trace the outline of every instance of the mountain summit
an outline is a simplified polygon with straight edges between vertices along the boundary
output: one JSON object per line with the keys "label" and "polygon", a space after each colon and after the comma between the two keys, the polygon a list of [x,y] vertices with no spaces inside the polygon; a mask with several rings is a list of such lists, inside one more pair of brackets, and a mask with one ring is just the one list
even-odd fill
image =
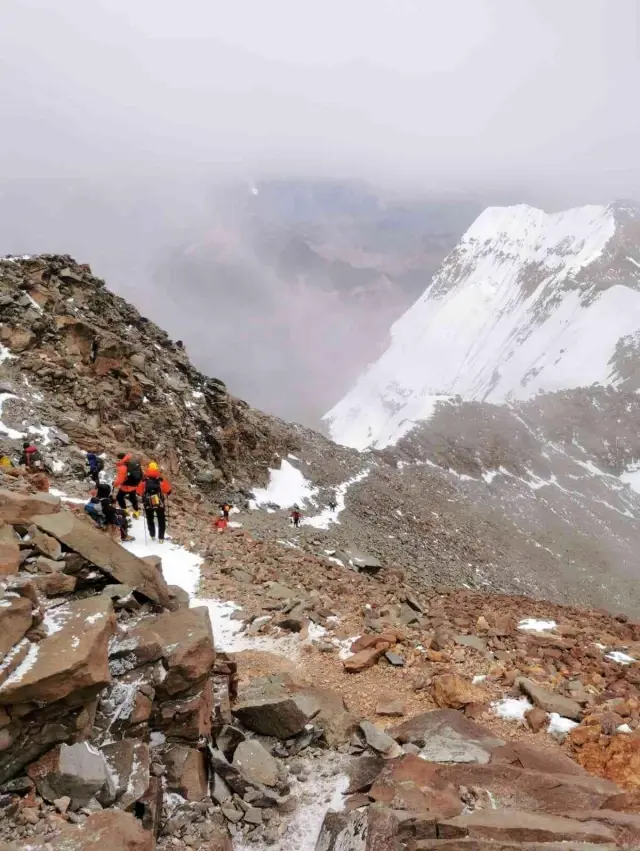
{"label": "mountain summit", "polygon": [[635,360],[640,334],[640,207],[621,201],[607,206],[588,206],[552,214],[524,205],[485,209],[445,261],[420,299],[392,326],[390,347],[359,379],[354,387],[325,417],[333,440],[358,449],[392,446],[417,423],[429,418],[439,397],[460,396],[465,400],[496,402],[530,398],[539,393],[602,384],[633,390],[640,386],[640,375]]}

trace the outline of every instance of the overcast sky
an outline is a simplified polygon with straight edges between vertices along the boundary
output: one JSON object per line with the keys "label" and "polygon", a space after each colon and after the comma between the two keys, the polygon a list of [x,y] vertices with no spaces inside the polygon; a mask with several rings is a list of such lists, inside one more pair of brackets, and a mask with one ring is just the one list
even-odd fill
{"label": "overcast sky", "polygon": [[454,188],[513,181],[559,183],[584,194],[640,195],[639,18],[638,0],[219,0],[6,0],[0,28],[0,176],[49,176],[125,172],[200,171],[204,168],[317,172],[413,181],[426,175]]}

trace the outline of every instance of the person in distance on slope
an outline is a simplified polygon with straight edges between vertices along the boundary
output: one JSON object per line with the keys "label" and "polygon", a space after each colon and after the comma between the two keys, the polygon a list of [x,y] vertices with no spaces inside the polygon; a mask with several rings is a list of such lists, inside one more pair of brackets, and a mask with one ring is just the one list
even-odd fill
{"label": "person in distance on slope", "polygon": [[335,512],[337,508],[337,502],[335,496],[332,496],[328,504],[329,509],[331,512]]}
{"label": "person in distance on slope", "polygon": [[116,477],[114,483],[114,490],[118,489],[116,500],[118,505],[122,511],[126,512],[126,500],[129,499],[135,518],[140,517],[137,495],[136,491],[143,479],[142,468],[139,460],[133,458],[131,454],[122,452],[118,454],[118,462],[116,466]]}
{"label": "person in distance on slope", "polygon": [[146,468],[143,480],[138,484],[137,493],[142,499],[146,521],[151,540],[154,541],[156,536],[156,517],[159,544],[164,542],[166,526],[166,519],[165,498],[171,494],[171,487],[168,481],[163,478],[159,466],[155,461],[151,461]]}
{"label": "person in distance on slope", "polygon": [[223,517],[228,523],[229,520],[229,516],[232,505],[228,502],[220,505],[220,509]]}
{"label": "person in distance on slope", "polygon": [[42,457],[37,447],[29,442],[25,442],[23,445],[23,450],[19,459],[19,465],[26,467],[30,471],[39,471],[43,469],[43,462]]}
{"label": "person in distance on slope", "polygon": [[88,471],[87,475],[93,480],[97,487],[100,483],[100,474],[104,469],[104,461],[97,453],[91,452],[87,452],[86,455],[87,467]]}
{"label": "person in distance on slope", "polygon": [[291,517],[294,527],[297,528],[300,526],[301,517],[302,515],[300,510],[297,504],[294,504],[291,514]]}

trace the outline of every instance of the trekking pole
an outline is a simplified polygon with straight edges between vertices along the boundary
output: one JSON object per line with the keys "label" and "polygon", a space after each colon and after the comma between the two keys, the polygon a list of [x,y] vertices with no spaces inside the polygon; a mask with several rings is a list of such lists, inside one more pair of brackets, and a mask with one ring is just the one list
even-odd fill
{"label": "trekking pole", "polygon": [[143,526],[144,530],[145,548],[147,545],[147,524],[146,511],[145,513],[143,509]]}

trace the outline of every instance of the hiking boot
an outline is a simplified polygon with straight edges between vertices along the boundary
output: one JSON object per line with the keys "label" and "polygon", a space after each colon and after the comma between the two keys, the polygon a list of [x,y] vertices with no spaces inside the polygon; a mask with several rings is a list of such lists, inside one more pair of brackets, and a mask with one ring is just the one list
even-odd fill
{"label": "hiking boot", "polygon": [[126,535],[125,537],[121,539],[124,542],[131,542],[135,540],[135,538],[134,537],[130,535]]}
{"label": "hiking boot", "polygon": [[157,542],[160,544],[164,544],[164,539],[161,539]]}
{"label": "hiking boot", "polygon": [[132,513],[134,518],[137,519],[139,519],[141,515],[140,511],[133,511]]}
{"label": "hiking boot", "polygon": [[154,536],[150,536],[150,540],[153,544],[154,543],[156,542],[156,538]]}

